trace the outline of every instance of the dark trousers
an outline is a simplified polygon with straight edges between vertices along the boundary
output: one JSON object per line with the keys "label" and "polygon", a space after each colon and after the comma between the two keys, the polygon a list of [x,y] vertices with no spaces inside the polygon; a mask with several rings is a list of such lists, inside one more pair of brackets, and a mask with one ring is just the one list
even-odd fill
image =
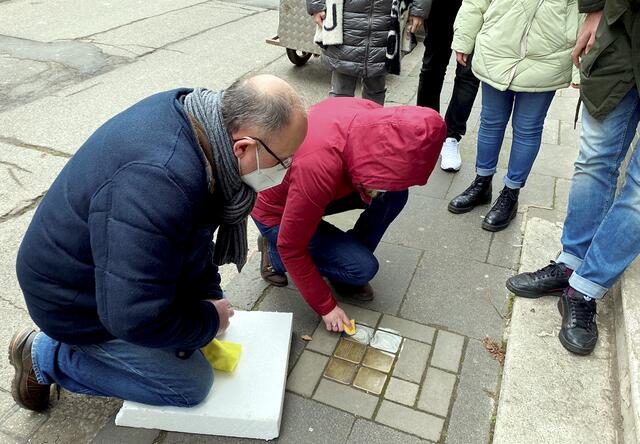
{"label": "dark trousers", "polygon": [[[430,14],[425,24],[426,37],[424,42],[425,48],[417,95],[417,105],[431,108],[440,112],[440,97],[446,71],[452,52],[451,47],[453,36],[453,25],[462,0],[434,0]],[[466,132],[466,124],[472,109],[479,86],[479,81],[474,75],[471,69],[471,62],[472,56],[470,56],[466,67],[457,64],[453,93],[445,115],[445,121],[447,125],[447,137],[452,137],[459,141]]]}
{"label": "dark trousers", "polygon": [[[361,286],[369,282],[378,272],[378,262],[373,253],[390,225],[404,208],[408,198],[408,190],[394,192],[387,192],[373,199],[370,205],[365,205],[357,192],[331,203],[325,210],[325,215],[335,214],[354,209],[365,208],[352,229],[344,232],[326,221],[321,221],[308,247],[314,262],[321,274],[333,281],[341,283]],[[282,273],[287,271],[277,250],[277,242],[280,225],[268,227],[254,220],[260,232],[269,242],[269,253],[272,265],[275,271]]]}

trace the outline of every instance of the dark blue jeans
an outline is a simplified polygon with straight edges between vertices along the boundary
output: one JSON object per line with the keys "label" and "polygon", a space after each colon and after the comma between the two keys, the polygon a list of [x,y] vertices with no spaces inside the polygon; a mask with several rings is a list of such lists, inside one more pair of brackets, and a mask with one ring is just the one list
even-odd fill
{"label": "dark blue jeans", "polygon": [[56,341],[40,331],[32,344],[33,367],[39,383],[57,383],[62,387],[74,393],[113,397],[153,405],[165,405],[185,407],[195,406],[207,396],[213,383],[213,371],[210,364],[199,350],[186,359],[177,358],[175,350],[143,347],[117,339],[97,344],[85,345],[72,345]]}
{"label": "dark blue jeans", "polygon": [[[361,286],[369,282],[377,273],[379,265],[373,253],[381,240],[388,227],[403,209],[408,199],[408,190],[397,192],[387,192],[376,198],[365,209],[352,229],[345,232],[323,220],[320,224],[308,247],[311,257],[322,275],[335,282]],[[254,220],[260,232],[269,242],[269,254],[274,270],[283,274],[286,270],[277,250],[277,241],[280,225],[268,227]],[[327,215],[362,207],[357,202],[363,203],[355,192],[340,201],[333,202],[326,210]]]}

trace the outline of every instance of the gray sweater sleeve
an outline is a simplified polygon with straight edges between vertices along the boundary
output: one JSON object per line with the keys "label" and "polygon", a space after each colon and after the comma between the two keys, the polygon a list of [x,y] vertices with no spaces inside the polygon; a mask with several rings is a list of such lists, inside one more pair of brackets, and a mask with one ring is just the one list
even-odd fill
{"label": "gray sweater sleeve", "polygon": [[[432,1],[434,0],[414,0],[410,8],[410,15],[413,16],[421,17],[426,20],[428,17],[431,9]],[[307,0],[308,3],[315,0]]]}
{"label": "gray sweater sleeve", "polygon": [[307,10],[307,12],[311,15],[313,15],[326,9],[325,2],[325,0],[306,0]]}

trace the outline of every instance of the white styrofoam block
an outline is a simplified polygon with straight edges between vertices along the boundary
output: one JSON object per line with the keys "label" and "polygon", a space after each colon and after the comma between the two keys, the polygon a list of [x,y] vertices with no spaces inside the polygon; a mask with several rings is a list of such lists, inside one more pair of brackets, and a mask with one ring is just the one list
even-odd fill
{"label": "white styrofoam block", "polygon": [[191,408],[150,406],[126,400],[115,419],[116,425],[203,434],[263,439],[267,440],[276,438],[279,434],[282,413],[292,326],[292,313],[236,311],[229,328],[220,340],[242,344],[241,358],[235,371],[230,373],[216,371],[212,390],[201,404]]}

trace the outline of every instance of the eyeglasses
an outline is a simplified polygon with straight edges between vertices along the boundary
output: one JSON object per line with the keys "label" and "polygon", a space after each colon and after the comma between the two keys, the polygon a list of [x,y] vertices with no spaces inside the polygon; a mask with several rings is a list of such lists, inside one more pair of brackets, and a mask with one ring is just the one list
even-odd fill
{"label": "eyeglasses", "polygon": [[292,160],[292,156],[282,159],[275,154],[262,140],[256,137],[246,136],[239,139],[232,140],[234,143],[240,140],[250,140],[254,141],[267,151],[272,157],[276,159],[279,164],[284,168],[287,169],[291,166]]}

